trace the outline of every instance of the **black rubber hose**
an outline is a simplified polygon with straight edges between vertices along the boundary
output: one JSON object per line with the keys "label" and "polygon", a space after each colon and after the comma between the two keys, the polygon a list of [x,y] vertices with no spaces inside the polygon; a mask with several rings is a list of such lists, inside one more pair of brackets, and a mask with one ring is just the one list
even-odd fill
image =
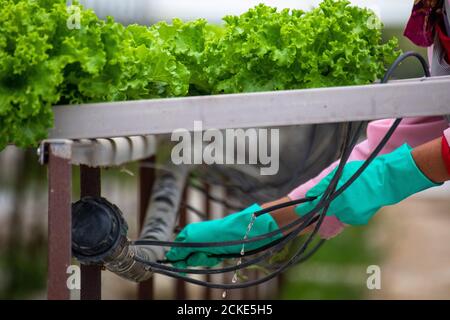
{"label": "black rubber hose", "polygon": [[[154,272],[164,274],[175,278],[182,279],[188,282],[213,288],[224,289],[234,289],[243,288],[259,284],[272,279],[287,268],[294,263],[304,260],[307,255],[300,257],[318,230],[325,215],[326,210],[332,201],[354,182],[373,160],[385,145],[392,135],[400,123],[401,119],[396,119],[391,127],[377,147],[363,164],[351,178],[340,188],[336,191],[329,194],[325,193],[322,199],[327,198],[326,201],[321,202],[309,213],[305,217],[314,215],[312,214],[323,208],[321,215],[320,213],[319,221],[316,225],[314,230],[308,238],[304,245],[297,252],[292,258],[281,267],[269,275],[260,279],[238,284],[216,284],[190,278],[178,274],[164,269],[169,267],[163,265],[151,267]],[[399,57],[387,71],[381,83],[386,83],[390,78],[392,74],[401,62],[410,57],[416,57],[420,62],[426,76],[429,77],[430,73],[425,59],[416,53],[412,52],[408,52]],[[279,239],[275,247],[296,236],[296,232],[292,232],[286,237]],[[340,167],[344,163],[342,157],[337,172],[330,183],[329,188],[332,184],[336,185],[338,181],[333,181],[338,175]],[[258,212],[258,216],[281,208],[267,208]],[[321,241],[313,248],[313,252],[324,243]],[[197,270],[200,271],[216,271],[214,270]],[[281,205],[289,206],[286,203]],[[232,245],[239,244],[233,242]],[[247,242],[241,241],[241,244]],[[190,268],[185,270],[191,271]],[[269,210],[266,212],[262,211]],[[259,241],[260,239],[255,240]]]}

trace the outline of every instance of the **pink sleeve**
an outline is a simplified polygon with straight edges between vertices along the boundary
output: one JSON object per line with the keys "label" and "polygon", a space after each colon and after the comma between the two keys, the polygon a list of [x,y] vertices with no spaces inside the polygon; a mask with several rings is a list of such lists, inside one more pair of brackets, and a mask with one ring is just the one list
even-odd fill
{"label": "pink sleeve", "polygon": [[[403,120],[387,144],[382,150],[380,154],[390,153],[404,143],[408,143],[411,147],[415,147],[441,136],[443,131],[448,128],[448,123],[443,117],[420,117],[416,118],[408,118]],[[376,147],[392,124],[395,119],[385,119],[370,122],[367,129],[367,140],[360,143],[355,147],[350,156],[349,161],[361,160],[365,160]],[[319,175],[294,189],[288,196],[291,200],[299,199],[305,197],[307,191],[313,187],[332,171],[337,166],[339,161],[338,160],[322,171]]]}

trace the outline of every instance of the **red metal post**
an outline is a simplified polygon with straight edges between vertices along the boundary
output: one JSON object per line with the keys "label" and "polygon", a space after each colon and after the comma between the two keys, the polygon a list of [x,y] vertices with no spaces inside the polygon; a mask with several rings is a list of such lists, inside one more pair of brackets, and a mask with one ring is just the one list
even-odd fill
{"label": "red metal post", "polygon": [[[211,201],[209,198],[210,191],[210,187],[206,182],[204,185],[205,194],[204,195],[204,203],[203,208],[206,216],[206,220],[210,220],[211,218],[211,209],[212,211]],[[207,286],[204,290],[204,299],[207,300],[211,300],[212,298],[212,289],[208,287]],[[205,279],[207,282],[211,282],[211,275],[206,275]]]}
{"label": "red metal post", "polygon": [[[241,299],[241,290],[239,289],[235,289],[233,290],[227,290],[226,297],[225,299],[230,300],[237,300]],[[222,275],[222,279],[223,283],[231,283],[234,274],[233,272],[229,272],[227,273],[223,273]],[[221,213],[222,217],[225,217],[232,213],[230,209],[223,205],[222,208]],[[227,186],[224,190],[224,194],[223,199],[229,199],[228,189]],[[226,185],[226,183],[223,184]]]}
{"label": "red metal post", "polygon": [[[154,166],[155,160],[154,156],[140,162],[139,175],[139,197],[138,201],[139,205],[138,230],[141,230],[143,225],[145,221],[146,212],[148,207],[153,186],[155,175],[155,171]],[[138,300],[149,300],[154,298],[153,287],[153,278],[149,279],[149,280],[139,283],[138,288]]]}
{"label": "red metal post", "polygon": [[71,264],[71,184],[72,179],[71,174],[71,165],[70,161],[71,153],[71,148],[69,144],[61,143],[57,143],[48,145],[48,250],[48,282],[47,295],[49,300],[66,300],[70,299],[70,291],[67,285],[67,269]]}
{"label": "red metal post", "polygon": [[[178,279],[177,281],[176,279],[176,299],[179,300],[185,300],[187,296],[186,284],[187,283],[183,280]],[[180,209],[179,227],[182,228],[187,225],[187,209],[185,205],[182,205]],[[183,198],[182,203],[185,204],[188,202],[187,192],[188,188],[186,187],[183,193],[182,200]]]}
{"label": "red metal post", "polygon": [[[93,265],[91,266],[85,265],[81,265],[81,285],[80,296],[81,300],[101,300],[101,271],[102,267]],[[80,167],[80,197],[90,196],[99,197],[101,194],[101,168],[94,168],[82,165]]]}

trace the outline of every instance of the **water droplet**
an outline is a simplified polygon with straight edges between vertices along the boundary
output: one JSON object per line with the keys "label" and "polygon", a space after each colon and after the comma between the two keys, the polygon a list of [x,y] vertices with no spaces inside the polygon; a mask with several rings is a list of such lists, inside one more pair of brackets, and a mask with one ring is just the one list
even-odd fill
{"label": "water droplet", "polygon": [[[257,215],[253,214],[250,221],[243,239],[246,240],[248,239],[250,232],[256,219],[256,216]],[[235,271],[232,278],[232,283],[234,284],[238,282],[238,270],[235,270]],[[240,253],[241,257],[245,255],[245,243],[243,243],[242,246]],[[242,264],[242,258],[239,258],[236,263],[237,267],[238,266]],[[227,294],[227,290],[222,293],[222,298],[225,299]]]}

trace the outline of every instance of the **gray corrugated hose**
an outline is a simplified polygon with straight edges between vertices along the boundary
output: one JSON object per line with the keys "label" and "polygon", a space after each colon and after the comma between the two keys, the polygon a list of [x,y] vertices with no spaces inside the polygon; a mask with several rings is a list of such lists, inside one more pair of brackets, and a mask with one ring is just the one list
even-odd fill
{"label": "gray corrugated hose", "polygon": [[[174,228],[176,224],[182,195],[184,188],[188,171],[186,166],[177,166],[168,164],[165,169],[156,171],[156,177],[144,225],[139,238],[141,240],[153,240],[168,241],[172,240]],[[151,277],[152,273],[145,266],[140,263],[135,261],[132,257],[137,256],[148,261],[155,261],[163,259],[165,254],[166,248],[157,246],[126,246],[121,253],[117,256],[112,261],[105,263],[105,267],[109,270],[127,279],[138,281],[144,281]]]}
{"label": "gray corrugated hose", "polygon": [[[138,282],[146,280],[152,276],[152,272],[141,263],[135,261],[133,257],[137,256],[143,259],[154,262],[164,258],[166,248],[154,246],[130,246],[127,236],[127,225],[119,209],[105,199],[86,197],[75,203],[72,210],[73,221],[72,230],[72,246],[74,254],[82,264],[101,264],[108,270],[126,279]],[[188,166],[177,166],[168,164],[164,169],[157,170],[154,184],[144,225],[139,238],[141,240],[153,240],[170,241],[177,221],[181,198],[185,185],[188,170]]]}

